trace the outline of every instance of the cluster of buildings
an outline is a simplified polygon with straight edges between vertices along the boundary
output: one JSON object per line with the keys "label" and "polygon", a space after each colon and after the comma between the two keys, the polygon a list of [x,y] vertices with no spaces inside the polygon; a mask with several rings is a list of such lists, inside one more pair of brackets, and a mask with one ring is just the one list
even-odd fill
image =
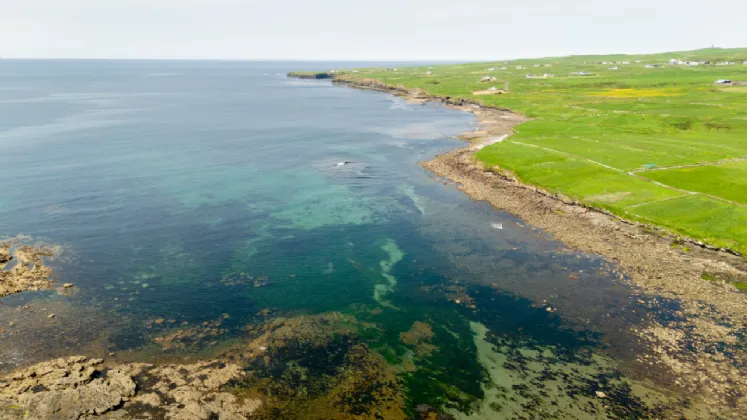
{"label": "cluster of buildings", "polygon": [[[619,62],[611,61],[602,61],[597,63],[597,64],[606,65],[617,65],[619,64],[624,65],[628,65],[632,63],[629,61],[623,61]],[[635,62],[640,64],[640,60],[636,60]]]}
{"label": "cluster of buildings", "polygon": [[667,64],[672,65],[680,65],[695,66],[705,64],[709,64],[708,62],[704,61],[684,61],[677,59],[670,59],[667,63]]}
{"label": "cluster of buildings", "polygon": [[[677,59],[670,59],[666,64],[673,65],[685,65],[689,66],[708,65],[713,64],[709,61],[701,60],[689,61],[691,60],[685,61]],[[730,62],[721,62],[713,63],[718,66],[731,65],[737,64],[734,62]]]}
{"label": "cluster of buildings", "polygon": [[[666,64],[673,65],[685,65],[690,66],[707,65],[724,66],[735,65],[738,63],[735,61],[720,61],[713,63],[709,61],[701,60],[689,61],[685,61],[677,59],[670,59]],[[741,64],[747,65],[747,59]]]}

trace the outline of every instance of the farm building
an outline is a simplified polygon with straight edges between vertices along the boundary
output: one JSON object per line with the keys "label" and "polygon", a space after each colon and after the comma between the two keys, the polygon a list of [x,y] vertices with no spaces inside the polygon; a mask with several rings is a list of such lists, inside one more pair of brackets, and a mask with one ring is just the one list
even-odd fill
{"label": "farm building", "polygon": [[731,84],[732,82],[731,80],[725,79],[719,79],[714,82],[714,84]]}

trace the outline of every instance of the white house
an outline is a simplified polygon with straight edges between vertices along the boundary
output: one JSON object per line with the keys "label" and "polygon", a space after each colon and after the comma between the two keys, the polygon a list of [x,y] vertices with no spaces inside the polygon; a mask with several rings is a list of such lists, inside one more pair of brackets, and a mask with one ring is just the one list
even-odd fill
{"label": "white house", "polygon": [[434,74],[430,71],[426,71],[426,73],[424,74],[428,75],[432,75]]}
{"label": "white house", "polygon": [[612,66],[614,67],[609,68],[609,70],[616,70],[620,69],[616,66]]}

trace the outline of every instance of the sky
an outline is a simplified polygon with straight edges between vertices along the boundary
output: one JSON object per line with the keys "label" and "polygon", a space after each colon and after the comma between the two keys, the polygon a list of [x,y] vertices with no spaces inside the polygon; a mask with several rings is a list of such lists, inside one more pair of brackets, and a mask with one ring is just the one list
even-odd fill
{"label": "sky", "polygon": [[242,59],[295,60],[343,60],[464,61],[604,53],[650,53],[702,48],[713,45],[721,47],[747,47],[747,0],[573,0],[380,0],[363,2],[350,0],[0,0],[0,57],[11,58]]}

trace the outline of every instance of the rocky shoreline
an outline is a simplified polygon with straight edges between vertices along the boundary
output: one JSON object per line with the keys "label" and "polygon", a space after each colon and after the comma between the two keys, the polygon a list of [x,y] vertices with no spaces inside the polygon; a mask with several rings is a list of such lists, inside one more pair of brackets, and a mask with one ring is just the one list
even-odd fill
{"label": "rocky shoreline", "polygon": [[43,263],[43,258],[54,258],[60,252],[57,248],[46,246],[37,246],[27,245],[17,239],[0,241],[0,298],[9,295],[25,291],[50,289],[54,283],[49,279],[53,271]]}
{"label": "rocky shoreline", "polygon": [[46,361],[0,376],[0,419],[72,420],[100,418],[105,419],[236,420],[249,418],[266,419],[333,418],[364,419],[405,419],[404,398],[396,373],[385,361],[357,338],[355,317],[334,313],[278,319],[246,327],[246,337],[214,356],[198,362],[119,362],[75,356]]}
{"label": "rocky shoreline", "polygon": [[[263,322],[242,326],[241,339],[228,340],[216,351],[196,358],[193,349],[213,348],[216,340],[227,335],[224,323],[228,316],[198,325],[187,325],[158,317],[147,325],[153,329],[152,346],[166,356],[162,358],[120,358],[119,353],[106,360],[77,356],[49,360],[0,375],[0,418],[17,419],[244,419],[348,418],[353,419],[453,419],[427,405],[411,406],[402,379],[418,368],[418,362],[436,351],[433,325],[419,320],[397,338],[413,352],[402,366],[394,366],[372,347],[369,333],[382,327],[355,316],[332,312],[319,315],[266,318]],[[479,129],[461,136],[468,146],[444,154],[421,164],[441,178],[449,179],[472,198],[490,202],[494,207],[517,215],[579,251],[597,254],[616,264],[620,279],[646,295],[668,297],[681,303],[675,314],[665,321],[655,319],[633,331],[648,350],[635,362],[643,372],[651,366],[671,372],[676,381],[665,390],[676,390],[693,397],[687,402],[706,407],[707,418],[742,418],[747,412],[747,380],[744,374],[747,358],[743,343],[747,322],[747,295],[737,291],[727,280],[746,278],[747,263],[740,257],[699,247],[688,253],[671,245],[675,239],[641,225],[637,225],[520,183],[509,175],[483,169],[473,158],[474,151],[507,135],[526,118],[506,110],[483,107],[469,100],[431,97],[421,92],[342,75],[327,74],[333,81],[353,87],[394,93],[415,104],[435,100],[449,107],[477,115]],[[23,246],[23,240],[0,242],[0,275],[13,272],[8,293],[52,288],[49,269],[42,260],[59,254],[53,247]],[[265,285],[268,279],[233,273],[220,280],[223,286],[242,284]],[[606,388],[604,392],[589,391],[603,409],[612,414],[613,392]],[[47,312],[38,312],[40,320],[49,322]],[[632,404],[622,392],[619,400]],[[547,369],[535,372],[545,378]],[[494,348],[486,339],[485,350]],[[704,272],[714,281],[703,280]],[[81,354],[91,355],[78,347]]]}
{"label": "rocky shoreline", "polygon": [[599,210],[520,182],[509,173],[486,169],[472,156],[477,149],[513,133],[513,127],[528,119],[509,110],[486,107],[474,101],[429,95],[419,90],[387,85],[379,81],[345,74],[329,74],[333,82],[351,87],[391,93],[413,103],[438,102],[450,108],[476,114],[480,129],[460,136],[468,145],[423,162],[422,166],[439,176],[456,183],[458,188],[474,199],[488,201],[496,208],[517,215],[530,224],[543,229],[568,246],[579,251],[596,254],[617,265],[619,278],[645,294],[676,299],[681,305],[676,317],[665,323],[652,319],[646,327],[632,330],[649,351],[637,360],[642,372],[649,366],[663,368],[675,375],[674,388],[698,397],[713,410],[714,415],[734,416],[747,414],[747,379],[744,369],[747,364],[747,352],[741,342],[747,329],[747,294],[741,292],[729,282],[747,280],[747,263],[744,258],[731,252],[700,246],[688,251],[673,245],[687,241],[700,245],[685,238],[677,238],[650,226],[629,222]]}

